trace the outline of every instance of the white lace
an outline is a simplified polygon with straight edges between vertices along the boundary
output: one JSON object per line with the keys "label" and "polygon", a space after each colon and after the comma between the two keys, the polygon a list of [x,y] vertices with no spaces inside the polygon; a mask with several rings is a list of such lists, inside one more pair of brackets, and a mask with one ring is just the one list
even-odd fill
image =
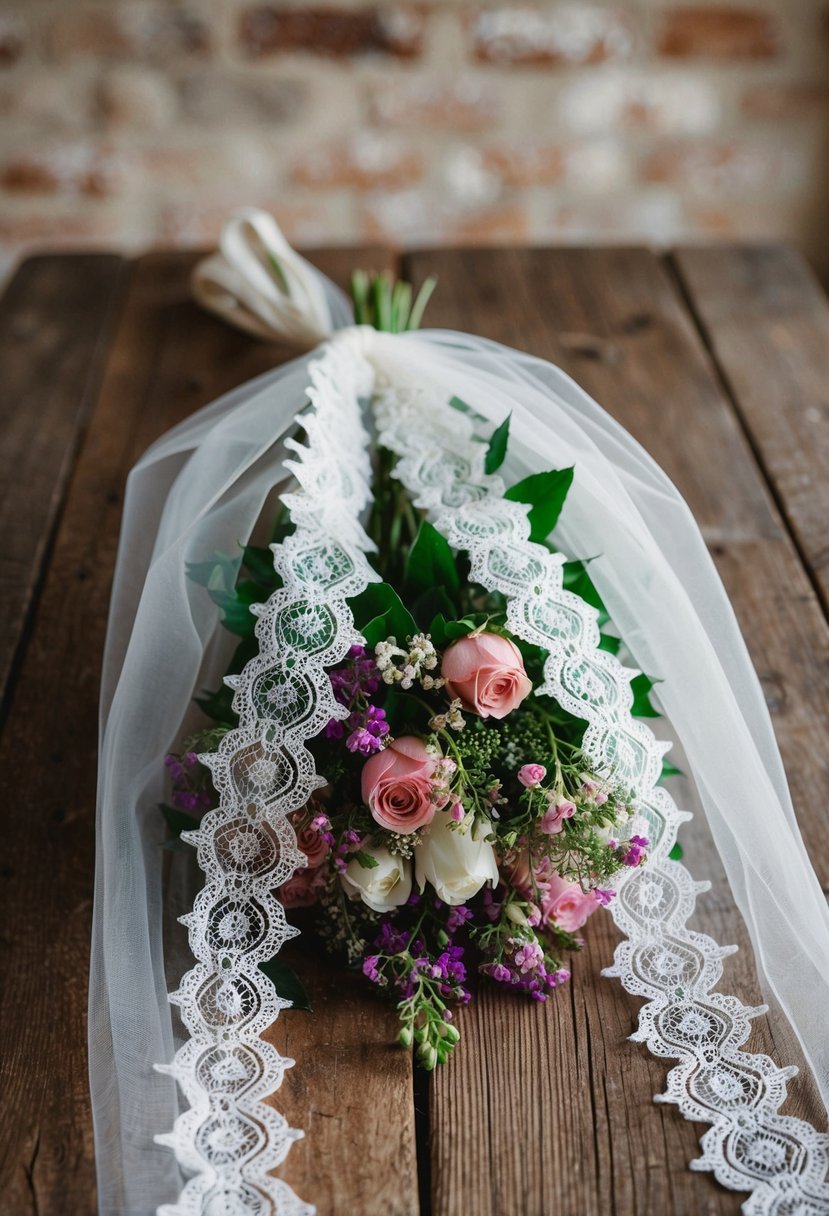
{"label": "white lace", "polygon": [[305,860],[287,815],[305,805],[315,789],[325,784],[304,744],[332,718],[348,712],[334,700],[326,668],[342,659],[359,638],[346,602],[377,578],[364,556],[372,546],[358,519],[370,496],[369,440],[360,420],[360,400],[371,392],[372,371],[358,350],[353,330],[347,338],[332,342],[310,366],[309,408],[298,419],[307,434],[307,445],[285,440],[298,457],[289,463],[301,490],[285,497],[296,530],[283,544],[273,546],[274,564],[283,584],[257,612],[258,654],[230,684],[240,725],[224,737],[216,753],[199,757],[210,769],[220,802],[185,839],[196,847],[206,882],[185,922],[196,963],[169,999],[178,1006],[189,1037],[171,1064],[159,1068],[175,1076],[189,1104],[171,1132],[156,1138],[174,1149],[184,1170],[195,1172],[175,1204],[159,1207],[159,1216],[310,1216],[315,1210],[270,1172],[283,1161],[293,1141],[303,1135],[263,1100],[280,1086],[286,1068],[294,1064],[259,1037],[290,1002],[282,999],[259,967],[295,935],[274,892]]}
{"label": "white lace", "polygon": [[[284,585],[258,612],[259,653],[232,682],[240,724],[204,762],[210,767],[221,802],[186,839],[195,844],[206,881],[186,922],[196,963],[173,996],[190,1037],[167,1070],[177,1077],[190,1107],[160,1141],[174,1148],[183,1167],[194,1173],[176,1204],[159,1208],[160,1216],[309,1216],[314,1210],[271,1174],[300,1133],[262,1100],[280,1085],[285,1068],[293,1065],[259,1037],[287,1003],[258,968],[294,934],[273,891],[305,862],[287,817],[323,783],[304,744],[342,710],[333,699],[326,670],[360,639],[345,601],[377,577],[364,557],[371,545],[358,520],[369,495],[368,436],[360,419],[360,400],[372,392],[373,374],[355,330],[327,345],[310,367],[309,409],[301,417],[307,445],[293,444],[299,492],[285,497],[296,532],[273,552]],[[380,442],[398,455],[397,475],[453,546],[470,554],[473,580],[508,597],[508,625],[516,635],[548,650],[543,691],[588,723],[583,746],[593,765],[636,790],[634,829],[643,828],[651,841],[648,867],[620,875],[612,915],[629,940],[618,945],[612,969],[628,991],[647,998],[636,1035],[656,1055],[680,1059],[660,1100],[676,1102],[685,1118],[712,1123],[695,1168],[712,1170],[723,1186],[752,1192],[743,1209],[752,1216],[818,1216],[829,1211],[829,1138],[802,1121],[778,1114],[792,1069],[779,1069],[769,1057],[740,1051],[757,1010],[713,991],[730,948],[685,928],[701,885],[668,856],[684,814],[658,784],[665,745],[631,715],[630,671],[600,648],[595,609],[562,587],[561,557],[528,540],[527,506],[505,500],[502,478],[484,474],[484,446],[472,420],[426,392],[394,385],[374,394]]]}
{"label": "white lace", "polygon": [[636,818],[628,830],[644,830],[650,841],[648,865],[617,877],[618,898],[610,905],[616,924],[629,938],[616,948],[614,965],[604,974],[618,976],[627,991],[647,998],[634,1040],[647,1043],[652,1054],[680,1059],[658,1100],[677,1103],[684,1118],[713,1124],[702,1138],[703,1155],[691,1168],[713,1171],[719,1182],[733,1190],[752,1191],[742,1209],[751,1216],[812,1216],[829,1211],[829,1137],[802,1120],[778,1114],[794,1069],[778,1067],[768,1056],[740,1051],[748,1036],[750,1019],[766,1011],[712,991],[721,976],[723,958],[734,951],[686,928],[697,895],[711,884],[694,882],[684,866],[669,859],[679,823],[692,816],[678,810],[668,792],[657,786],[667,745],[631,715],[631,679],[637,674],[600,647],[596,610],[562,587],[563,556],[529,541],[528,506],[505,500],[502,478],[484,473],[485,448],[470,416],[449,407],[446,400],[419,389],[391,386],[375,397],[380,442],[399,457],[395,473],[453,547],[469,553],[473,581],[508,598],[507,622],[513,634],[548,651],[544,683],[539,690],[588,723],[583,747],[595,768],[634,789]]}

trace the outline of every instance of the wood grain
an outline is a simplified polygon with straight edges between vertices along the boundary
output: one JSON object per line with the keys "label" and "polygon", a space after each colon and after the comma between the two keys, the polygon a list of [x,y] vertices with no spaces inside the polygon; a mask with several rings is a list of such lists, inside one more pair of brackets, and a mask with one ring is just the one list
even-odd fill
{"label": "wood grain", "polygon": [[3,627],[0,631],[0,688],[8,696],[11,669],[22,638],[89,408],[93,401],[124,274],[123,258],[102,254],[68,258],[58,255],[31,258],[22,264],[0,303],[0,364],[4,381],[0,401],[0,531],[4,541],[0,561],[0,602],[3,606]]}
{"label": "wood grain", "polygon": [[[4,1099],[0,1113],[0,1211],[15,1216],[31,1213],[79,1216],[94,1212],[94,1173],[86,1065],[86,995],[91,908],[99,666],[126,473],[146,446],[167,428],[224,391],[269,368],[293,351],[255,342],[200,312],[187,298],[192,255],[159,254],[140,259],[134,267],[98,398],[74,472],[0,746],[5,832],[4,862],[0,875],[4,983],[0,995],[4,1043],[3,1064]],[[382,1108],[388,1148],[372,1148],[369,1161],[385,1175],[394,1159],[399,1213],[416,1211],[410,1064],[401,1052],[384,1075],[383,1108],[373,1090],[374,1119]],[[308,1126],[308,1106],[321,1105],[310,1121],[315,1128],[334,1108],[355,1112],[353,1123],[372,1127],[368,1111],[358,1116],[363,1064],[343,1034],[327,1089],[315,1084],[307,1095],[298,1069],[285,1093],[284,1111],[295,1126]],[[298,1012],[285,1015],[285,1030],[291,1042],[303,1036],[302,1058],[314,1061],[359,1008],[359,1025],[367,1043],[388,1041],[388,1012],[377,1003],[356,998],[330,1021]],[[340,279],[355,265],[384,265],[383,250],[317,255],[324,270]],[[334,1172],[343,1162],[317,1154],[308,1166],[322,1194],[334,1191]],[[341,1211],[358,1211],[344,1174]],[[365,1188],[365,1176],[357,1169],[355,1186]]]}
{"label": "wood grain", "polygon": [[829,302],[808,265],[794,249],[777,246],[680,249],[673,256],[673,263],[691,303],[692,308],[784,516],[815,583],[825,611],[829,614],[829,355]]}
{"label": "wood grain", "polygon": [[[115,335],[107,341],[105,295],[116,291],[100,262],[97,279],[85,258],[56,258],[59,270],[27,270],[0,308],[19,348],[3,354],[24,419],[15,417],[2,471],[32,470],[31,535],[40,539],[30,587],[41,586],[0,744],[7,845],[0,878],[3,959],[4,1101],[0,1115],[0,1213],[81,1216],[94,1211],[94,1177],[85,1054],[86,979],[90,921],[98,671],[126,472],[149,441],[201,405],[292,354],[287,348],[258,344],[198,311],[187,298],[191,255],[157,253],[133,265]],[[415,280],[437,270],[441,280],[428,321],[483,333],[559,362],[647,445],[685,493],[711,545],[763,680],[809,846],[823,881],[829,881],[829,842],[815,790],[826,788],[829,766],[820,726],[829,720],[829,632],[814,591],[823,589],[819,518],[808,499],[821,491],[811,410],[826,416],[820,392],[821,305],[787,253],[733,251],[729,286],[717,283],[714,264],[678,258],[681,291],[658,257],[636,250],[433,252],[408,259]],[[663,1086],[666,1067],[627,1041],[640,1002],[600,975],[617,939],[610,919],[595,917],[570,990],[541,1010],[487,988],[459,1017],[464,1047],[432,1081],[431,1162],[433,1216],[736,1215],[740,1199],[686,1169],[701,1131],[650,1100]],[[284,1014],[272,1032],[275,1044],[298,1060],[274,1102],[308,1137],[293,1148],[283,1175],[318,1204],[321,1215],[419,1212],[410,1058],[391,1047],[395,1018],[355,977],[335,971],[292,944],[317,1012]],[[725,943],[744,937],[702,824],[684,834],[689,867],[715,881],[695,924]],[[328,273],[342,281],[353,267],[387,264],[382,249],[313,255]],[[723,988],[759,1000],[748,951],[728,961]],[[815,1115],[812,1092],[804,1085],[792,1096],[794,1113]],[[109,351],[101,389],[96,394],[94,351]],[[38,483],[27,442],[53,476]],[[767,1027],[758,1022],[751,1046],[772,1047]],[[17,634],[33,599],[19,599]],[[32,428],[29,401],[39,409],[40,427]],[[25,564],[3,578],[27,580]],[[815,570],[805,572],[791,538]]]}
{"label": "wood grain", "polygon": [[[408,273],[438,272],[440,283],[428,322],[480,333],[551,359],[565,368],[648,448],[684,492],[712,547],[766,688],[811,853],[824,882],[829,874],[829,847],[812,791],[826,785],[827,759],[821,730],[829,717],[829,633],[812,588],[691,320],[659,258],[643,250],[475,251],[426,252],[406,260]],[[738,1212],[740,1199],[686,1168],[702,1128],[683,1122],[672,1108],[651,1105],[651,1095],[663,1089],[666,1067],[624,1040],[634,1027],[639,1002],[599,975],[618,939],[609,917],[591,921],[586,953],[576,960],[571,994],[540,1009],[487,994],[458,1017],[465,1048],[432,1080],[431,1150],[434,1212],[439,1216],[570,1213],[675,1214]],[[743,927],[728,901],[724,877],[703,824],[684,833],[689,868],[715,881],[712,894],[701,899],[695,924],[722,942],[746,942]],[[723,986],[751,1004],[760,1003],[749,950],[728,961]],[[791,1098],[792,1111],[817,1118],[813,1093],[805,1086]],[[766,1023],[756,1023],[751,1046],[760,1051],[773,1047]],[[780,1042],[781,1055],[791,1059],[790,1043]]]}

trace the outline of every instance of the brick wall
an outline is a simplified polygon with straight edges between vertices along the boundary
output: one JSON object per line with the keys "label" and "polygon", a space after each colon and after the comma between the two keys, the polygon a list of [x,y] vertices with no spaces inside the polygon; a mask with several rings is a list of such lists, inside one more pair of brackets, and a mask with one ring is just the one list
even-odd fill
{"label": "brick wall", "polygon": [[275,211],[291,240],[308,245],[379,239],[410,245],[450,242],[566,242],[782,237],[795,240],[827,270],[826,228],[829,167],[829,5],[826,0],[749,0],[685,3],[681,0],[488,2],[481,0],[328,0],[328,4],[240,0],[0,0],[0,251],[7,265],[27,247],[186,245],[212,243],[226,212],[251,201]]}

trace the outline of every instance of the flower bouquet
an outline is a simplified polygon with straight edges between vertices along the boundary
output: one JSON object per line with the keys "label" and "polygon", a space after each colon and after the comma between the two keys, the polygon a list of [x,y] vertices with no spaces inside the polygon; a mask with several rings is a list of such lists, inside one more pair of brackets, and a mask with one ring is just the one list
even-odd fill
{"label": "flower bouquet", "polygon": [[[91,974],[90,1049],[101,1211],[186,1216],[307,1216],[313,1210],[274,1173],[299,1134],[268,1102],[290,1064],[262,1034],[303,991],[277,955],[302,924],[398,1006],[401,1041],[427,1069],[447,1059],[458,1040],[452,1007],[470,999],[472,974],[541,1003],[569,978],[568,960],[590,915],[605,904],[622,936],[607,972],[644,1001],[634,1038],[673,1061],[665,1095],[687,1119],[709,1123],[699,1163],[730,1188],[752,1192],[744,1210],[756,1216],[829,1211],[827,1138],[781,1109],[791,1071],[744,1048],[756,1010],[716,990],[728,949],[687,926],[700,890],[675,851],[681,813],[664,785],[667,746],[650,731],[652,677],[755,947],[756,964],[777,1016],[790,1024],[824,1097],[829,1099],[829,914],[797,829],[761,689],[704,542],[675,488],[632,439],[555,366],[466,334],[416,331],[426,299],[382,278],[357,277],[351,302],[291,249],[268,216],[248,211],[228,222],[219,253],[198,267],[194,287],[201,302],[251,333],[284,336],[313,350],[212,404],[161,439],[130,474],[103,673],[96,893]],[[162,851],[160,804],[172,833]]]}
{"label": "flower bouquet", "polygon": [[[333,713],[309,748],[324,784],[303,807],[288,814],[305,862],[276,893],[285,908],[314,908],[314,929],[330,949],[398,1003],[401,1044],[417,1043],[417,1059],[426,1069],[445,1059],[458,1039],[450,1005],[469,1001],[468,972],[471,958],[478,971],[506,988],[542,1002],[571,976],[564,960],[581,942],[579,933],[594,910],[614,899],[613,876],[646,862],[647,838],[632,831],[634,795],[610,772],[599,773],[583,749],[586,722],[565,710],[543,685],[546,650],[509,631],[505,596],[473,582],[468,560],[452,548],[394,476],[395,456],[380,444],[373,453],[373,503],[367,527],[377,581],[347,602],[363,641],[351,646],[344,660],[328,669]],[[256,653],[251,605],[263,605],[279,587],[270,549],[245,546],[236,559],[219,554],[189,570],[221,607],[226,628],[242,637],[228,673],[229,684],[197,699],[212,723],[186,740],[183,753],[168,755],[173,803],[162,808],[174,831],[193,829],[195,818],[219,801],[199,754],[213,751],[239,720],[231,702],[235,678]],[[536,474],[506,489],[504,498],[530,519],[534,543],[556,552],[549,539],[572,482],[571,468]],[[481,454],[487,476],[494,474],[507,456],[509,417],[495,429]],[[565,585],[601,604],[583,561],[563,563]],[[650,679],[640,674],[633,680],[636,712],[653,716]],[[261,966],[288,995],[297,992],[297,978],[270,959]],[[282,684],[262,685],[262,701],[275,712],[291,702]],[[611,654],[621,645],[601,607],[603,647]],[[276,545],[293,530],[285,511],[275,529]]]}

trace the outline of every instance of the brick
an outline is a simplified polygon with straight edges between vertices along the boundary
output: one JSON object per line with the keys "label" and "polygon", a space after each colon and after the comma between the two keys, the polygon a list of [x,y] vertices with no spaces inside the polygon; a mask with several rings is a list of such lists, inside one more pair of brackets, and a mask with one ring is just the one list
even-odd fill
{"label": "brick", "polygon": [[26,71],[0,78],[0,116],[9,135],[22,130],[29,139],[43,135],[52,140],[56,135],[70,132],[74,135],[87,132],[94,109],[92,86],[87,73],[68,71],[59,73],[45,66],[27,64]]}
{"label": "brick", "polygon": [[755,8],[700,7],[682,7],[664,14],[658,37],[658,50],[663,55],[675,58],[697,57],[718,60],[755,60],[775,57],[780,51],[779,35],[776,23],[771,14]]}
{"label": "brick", "polygon": [[741,108],[746,118],[767,121],[797,121],[818,117],[829,118],[829,86],[816,83],[783,83],[757,85],[750,88],[744,93]]}
{"label": "brick", "polygon": [[248,8],[240,15],[239,36],[242,48],[251,58],[289,52],[304,52],[320,56],[339,58],[374,54],[407,59],[420,56],[423,42],[423,17],[413,9],[366,7],[346,10],[330,7],[288,7],[266,4]]}
{"label": "brick", "polygon": [[578,75],[559,92],[558,113],[562,125],[567,132],[589,133],[613,130],[640,130],[671,134],[703,134],[716,130],[720,120],[721,105],[716,85],[699,73],[682,74],[654,72],[652,68],[641,74],[626,72]]}
{"label": "brick", "polygon": [[807,174],[808,150],[804,147],[792,147],[776,144],[718,143],[671,144],[657,149],[644,159],[642,175],[645,182],[668,183],[681,187],[698,196],[722,198],[749,195],[758,190],[780,194],[795,192],[804,185]]}
{"label": "brick", "polygon": [[506,6],[484,10],[473,19],[471,29],[473,55],[479,62],[496,64],[539,66],[576,66],[627,58],[634,47],[631,28],[626,18],[615,10],[592,5],[571,3],[558,5],[550,9]]}
{"label": "brick", "polygon": [[23,52],[25,44],[25,32],[23,24],[19,17],[13,13],[2,13],[0,17],[0,68],[9,67],[18,61]]}
{"label": "brick", "polygon": [[560,147],[547,145],[530,146],[510,143],[483,149],[483,163],[487,170],[498,178],[505,187],[517,188],[558,183],[563,178],[564,156]]}
{"label": "brick", "polygon": [[688,220],[683,203],[676,193],[659,189],[612,198],[597,198],[562,204],[555,208],[551,218],[552,236],[569,242],[624,241],[671,243],[688,236]]}
{"label": "brick", "polygon": [[188,119],[215,127],[249,123],[283,123],[296,118],[301,112],[307,96],[307,83],[299,79],[246,78],[242,76],[220,74],[215,71],[191,75],[180,81],[179,90],[182,113]]}
{"label": "brick", "polygon": [[80,8],[75,5],[67,6],[55,16],[48,34],[48,48],[55,59],[78,56],[147,60],[153,62],[178,62],[181,58],[202,57],[211,50],[211,35],[203,15],[196,7],[171,9],[164,5],[125,4]]}
{"label": "brick", "polygon": [[633,176],[630,151],[619,139],[605,139],[581,140],[566,147],[564,154],[564,174],[567,185],[573,192],[582,195],[602,194],[624,190],[629,187]]}
{"label": "brick", "polygon": [[46,150],[26,151],[11,155],[0,167],[0,184],[6,191],[24,194],[54,194],[104,197],[116,193],[121,179],[121,166],[116,158],[90,145],[65,143]]}
{"label": "brick", "polygon": [[173,130],[167,140],[160,139],[155,143],[146,142],[135,154],[137,176],[163,197],[166,192],[184,192],[192,205],[196,200],[205,204],[230,192],[239,200],[235,205],[240,205],[265,189],[274,179],[274,151],[265,132],[253,128],[237,130],[231,139],[216,139],[209,130],[199,139],[189,130]]}
{"label": "brick", "polygon": [[[205,205],[194,204],[191,198],[178,201],[167,200],[160,210],[158,236],[163,242],[178,247],[210,248],[216,245],[223,225],[231,213],[239,207],[254,205],[259,206],[274,215],[289,242],[304,245],[318,245],[332,240],[332,227],[329,216],[316,200],[286,205],[283,200],[275,200],[263,196],[251,198],[245,190],[234,193],[225,193],[221,199],[212,200]],[[339,233],[341,241],[348,234]]]}
{"label": "brick", "polygon": [[97,110],[107,126],[114,128],[158,129],[163,128],[176,117],[178,107],[174,90],[165,76],[151,68],[134,65],[120,65],[111,69],[100,79],[96,93]]}
{"label": "brick", "polygon": [[487,129],[496,119],[500,109],[496,92],[482,82],[463,78],[453,81],[429,78],[410,80],[398,77],[395,81],[375,86],[370,97],[370,112],[372,120],[378,125],[387,127],[438,130],[477,131]]}
{"label": "brick", "polygon": [[388,242],[400,246],[419,246],[434,247],[447,244],[462,244],[525,243],[529,237],[530,227],[526,209],[519,203],[512,203],[470,208],[435,197],[432,192],[420,188],[399,193],[377,194],[367,198],[362,214],[361,239]]}
{"label": "brick", "polygon": [[421,155],[411,148],[394,145],[379,137],[365,135],[355,139],[313,148],[297,157],[293,164],[291,174],[293,181],[298,185],[315,188],[350,187],[358,191],[400,189],[420,179],[424,170]]}

